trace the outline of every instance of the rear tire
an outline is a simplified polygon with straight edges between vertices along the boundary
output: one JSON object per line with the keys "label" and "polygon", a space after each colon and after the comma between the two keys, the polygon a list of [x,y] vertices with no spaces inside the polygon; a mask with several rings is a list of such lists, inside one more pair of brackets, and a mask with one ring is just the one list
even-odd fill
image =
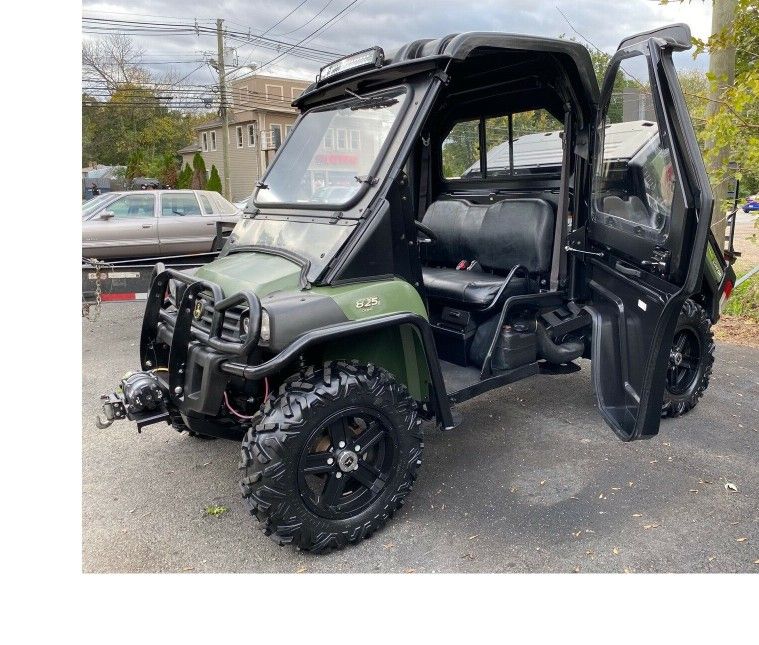
{"label": "rear tire", "polygon": [[384,369],[355,362],[329,362],[321,369],[310,368],[286,381],[256,417],[242,444],[240,468],[244,471],[241,487],[244,501],[251,514],[261,523],[264,533],[280,544],[293,544],[301,549],[322,552],[340,548],[370,536],[386,522],[403,503],[413,486],[421,460],[423,445],[417,405],[406,388]]}
{"label": "rear tire", "polygon": [[684,304],[675,330],[668,368],[662,411],[662,417],[678,417],[693,409],[708,387],[713,364],[715,347],[710,320],[704,308],[689,299]]}

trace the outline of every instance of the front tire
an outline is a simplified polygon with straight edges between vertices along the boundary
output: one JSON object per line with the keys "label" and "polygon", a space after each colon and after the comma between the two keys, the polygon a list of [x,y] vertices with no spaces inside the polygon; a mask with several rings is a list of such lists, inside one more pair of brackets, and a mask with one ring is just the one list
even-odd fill
{"label": "front tire", "polygon": [[420,465],[423,445],[417,405],[406,388],[384,369],[355,362],[329,362],[321,369],[310,368],[286,381],[255,419],[242,444],[240,468],[244,471],[241,487],[244,501],[251,514],[261,523],[263,531],[279,544],[293,544],[301,549],[319,552],[342,548],[369,536],[382,526],[404,502],[412,487]]}
{"label": "front tire", "polygon": [[691,300],[687,300],[681,311],[675,331],[669,360],[662,411],[662,417],[678,417],[692,410],[703,395],[708,386],[714,360],[714,343],[710,320],[704,308]]}

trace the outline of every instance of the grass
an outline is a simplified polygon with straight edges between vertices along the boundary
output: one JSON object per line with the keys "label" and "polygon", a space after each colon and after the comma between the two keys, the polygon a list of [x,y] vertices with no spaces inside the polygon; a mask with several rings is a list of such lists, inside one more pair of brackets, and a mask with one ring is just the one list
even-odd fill
{"label": "grass", "polygon": [[[755,322],[759,322],[759,274],[756,274],[734,290],[727,302],[723,313],[746,318]],[[742,271],[741,274],[746,273],[748,271]]]}

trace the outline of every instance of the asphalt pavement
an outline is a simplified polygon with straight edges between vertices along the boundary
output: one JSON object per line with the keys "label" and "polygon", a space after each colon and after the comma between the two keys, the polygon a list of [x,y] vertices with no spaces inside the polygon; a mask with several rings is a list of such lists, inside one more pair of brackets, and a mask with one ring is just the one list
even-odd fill
{"label": "asphalt pavement", "polygon": [[[143,307],[141,303],[107,303],[98,322],[83,321],[83,397],[82,420],[83,533],[82,562],[84,572],[400,572],[759,572],[759,350],[720,343],[711,385],[696,409],[680,419],[664,420],[658,438],[626,444],[618,440],[597,412],[587,361],[576,374],[533,377],[458,406],[464,420],[460,427],[444,434],[429,428],[420,476],[406,506],[373,538],[339,552],[317,556],[273,544],[245,511],[238,490],[238,445],[229,441],[200,441],[161,424],[137,433],[134,425],[122,422],[100,431],[94,424],[99,395],[113,389],[122,373],[138,367],[138,340]],[[229,509],[215,516],[206,512],[212,505]]]}

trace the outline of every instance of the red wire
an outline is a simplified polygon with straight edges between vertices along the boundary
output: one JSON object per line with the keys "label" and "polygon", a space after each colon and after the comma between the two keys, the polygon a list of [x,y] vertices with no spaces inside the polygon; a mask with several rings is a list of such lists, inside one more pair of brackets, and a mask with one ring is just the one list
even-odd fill
{"label": "red wire", "polygon": [[[248,416],[240,413],[233,408],[229,401],[228,395],[225,390],[223,394],[224,401],[227,407],[231,413],[239,418],[246,420],[252,419],[255,415]],[[269,395],[269,390],[268,377],[264,377],[265,387],[264,397],[263,401],[265,402]]]}

